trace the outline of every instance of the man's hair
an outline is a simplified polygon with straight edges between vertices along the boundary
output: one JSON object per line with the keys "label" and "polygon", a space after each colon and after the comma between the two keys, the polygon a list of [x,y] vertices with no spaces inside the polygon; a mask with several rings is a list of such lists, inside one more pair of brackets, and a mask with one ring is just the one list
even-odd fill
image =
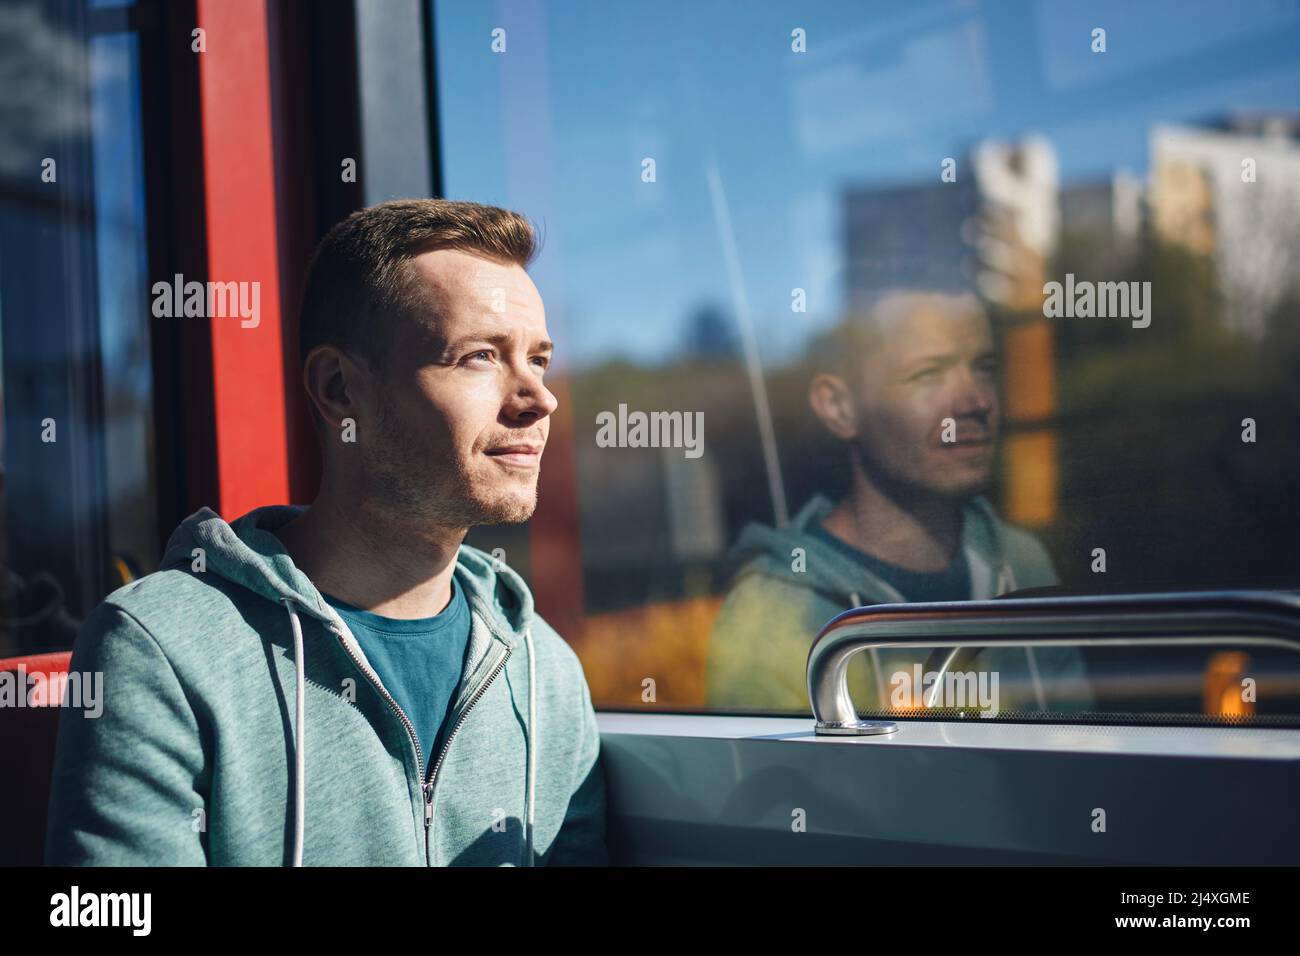
{"label": "man's hair", "polygon": [[440,249],[452,249],[527,268],[538,252],[538,241],[531,223],[519,213],[473,202],[438,199],[392,200],[356,211],[330,229],[317,248],[308,271],[299,320],[299,353],[301,365],[314,348],[327,343],[363,358],[377,375],[384,375],[386,357],[398,322],[412,318],[421,305],[429,307],[427,292],[410,262],[417,255]]}
{"label": "man's hair", "polygon": [[816,341],[810,351],[814,372],[828,372],[838,375],[855,388],[860,384],[863,359],[880,346],[897,322],[919,309],[931,308],[987,315],[978,298],[969,292],[960,293],[936,292],[918,289],[898,288],[881,295],[866,310],[848,315],[835,327]]}

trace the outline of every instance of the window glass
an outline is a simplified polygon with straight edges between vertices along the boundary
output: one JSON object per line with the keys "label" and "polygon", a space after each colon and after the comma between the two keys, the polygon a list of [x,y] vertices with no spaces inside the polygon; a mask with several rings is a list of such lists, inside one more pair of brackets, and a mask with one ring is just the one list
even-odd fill
{"label": "window glass", "polygon": [[158,549],[152,455],[152,396],[145,288],[145,249],[138,50],[134,34],[99,31],[80,3],[51,1],[11,4],[0,11],[0,45],[8,78],[0,87],[0,353],[2,498],[0,538],[0,656],[70,648],[83,616],[113,588],[156,566]]}
{"label": "window glass", "polygon": [[94,169],[96,189],[96,242],[103,392],[110,558],[117,579],[127,580],[156,569],[158,544],[153,437],[153,387],[149,332],[150,303],[146,297],[147,269],[139,77],[138,38],[131,33],[118,33],[91,39]]}
{"label": "window glass", "polygon": [[[542,227],[545,248],[532,273],[546,302],[561,410],[553,425],[527,572],[543,610],[579,653],[598,707],[806,714],[805,663],[817,630],[839,611],[863,604],[1049,594],[1300,587],[1300,510],[1294,493],[1300,450],[1300,6],[1292,2],[922,2],[900,5],[850,3],[466,4],[433,0],[440,158],[445,195],[516,208]],[[986,656],[976,667],[1002,674],[1006,713],[1300,714],[1295,655],[1252,652],[1227,642],[1220,649],[1064,648]],[[849,681],[859,710],[887,709],[889,680],[927,658],[924,651],[857,657]],[[1266,671],[1268,695],[1245,701],[1242,688]]]}

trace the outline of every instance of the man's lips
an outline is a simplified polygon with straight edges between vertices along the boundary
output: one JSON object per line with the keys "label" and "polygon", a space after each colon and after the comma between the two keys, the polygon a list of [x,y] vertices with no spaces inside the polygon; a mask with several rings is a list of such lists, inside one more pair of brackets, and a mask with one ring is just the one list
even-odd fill
{"label": "man's lips", "polygon": [[543,448],[542,444],[526,443],[514,443],[487,450],[486,454],[503,463],[523,467],[534,467],[539,463]]}
{"label": "man's lips", "polygon": [[961,455],[978,455],[990,451],[993,447],[993,441],[989,436],[988,437],[974,438],[959,439],[954,442],[941,442],[941,448]]}

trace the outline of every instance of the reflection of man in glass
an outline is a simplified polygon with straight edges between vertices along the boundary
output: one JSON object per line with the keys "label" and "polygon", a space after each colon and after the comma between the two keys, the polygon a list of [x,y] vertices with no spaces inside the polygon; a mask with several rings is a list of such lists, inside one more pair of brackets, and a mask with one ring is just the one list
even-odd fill
{"label": "reflection of man in glass", "polygon": [[[734,549],[743,564],[711,633],[706,679],[709,704],[728,707],[807,710],[805,667],[811,641],[829,618],[850,607],[880,603],[985,599],[1014,590],[1054,584],[1057,579],[1049,557],[1036,538],[1001,521],[982,494],[992,476],[999,430],[996,354],[990,321],[974,296],[899,291],[885,296],[867,315],[849,320],[836,332],[832,357],[810,384],[809,403],[824,426],[849,448],[851,490],[838,504],[815,495],[784,529],[748,526]],[[985,651],[966,668],[999,672],[1000,712],[1021,708],[1072,709],[1087,697],[1078,650],[1002,648]],[[849,665],[849,690],[859,710],[898,705],[893,679],[928,657],[924,649],[858,654]]]}

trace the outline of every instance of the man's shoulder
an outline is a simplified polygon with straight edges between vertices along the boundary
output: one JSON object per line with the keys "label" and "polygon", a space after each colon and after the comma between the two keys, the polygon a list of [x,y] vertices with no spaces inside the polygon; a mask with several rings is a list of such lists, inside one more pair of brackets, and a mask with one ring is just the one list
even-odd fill
{"label": "man's shoulder", "polygon": [[528,627],[535,650],[538,656],[538,666],[549,668],[563,679],[585,684],[585,676],[581,661],[571,645],[539,614],[533,614]]}
{"label": "man's shoulder", "polygon": [[1016,577],[1018,588],[1045,586],[1058,583],[1059,579],[1048,551],[1037,534],[1030,530],[1003,520],[990,506],[988,512],[997,524],[1003,558],[1010,566]]}
{"label": "man's shoulder", "polygon": [[799,577],[808,573],[797,555],[788,562],[783,562],[767,555],[755,555],[739,566],[736,570],[727,593],[729,598],[734,596],[739,600],[752,600],[764,598],[771,600],[786,600],[790,596],[784,592],[805,592],[809,590],[806,582]]}
{"label": "man's shoulder", "polygon": [[787,565],[755,558],[742,567],[736,574],[711,627],[709,640],[711,656],[722,652],[723,645],[735,643],[745,650],[757,643],[775,643],[790,639],[809,642],[823,624],[847,605],[814,587],[808,570],[795,570]]}
{"label": "man's shoulder", "polygon": [[214,630],[228,631],[238,625],[250,627],[261,612],[255,607],[249,608],[239,594],[240,588],[216,574],[172,567],[158,570],[126,584],[109,593],[84,622],[81,636],[87,640],[96,640],[122,632],[138,629],[148,635],[170,660],[185,655],[190,646],[204,646],[206,637]]}

